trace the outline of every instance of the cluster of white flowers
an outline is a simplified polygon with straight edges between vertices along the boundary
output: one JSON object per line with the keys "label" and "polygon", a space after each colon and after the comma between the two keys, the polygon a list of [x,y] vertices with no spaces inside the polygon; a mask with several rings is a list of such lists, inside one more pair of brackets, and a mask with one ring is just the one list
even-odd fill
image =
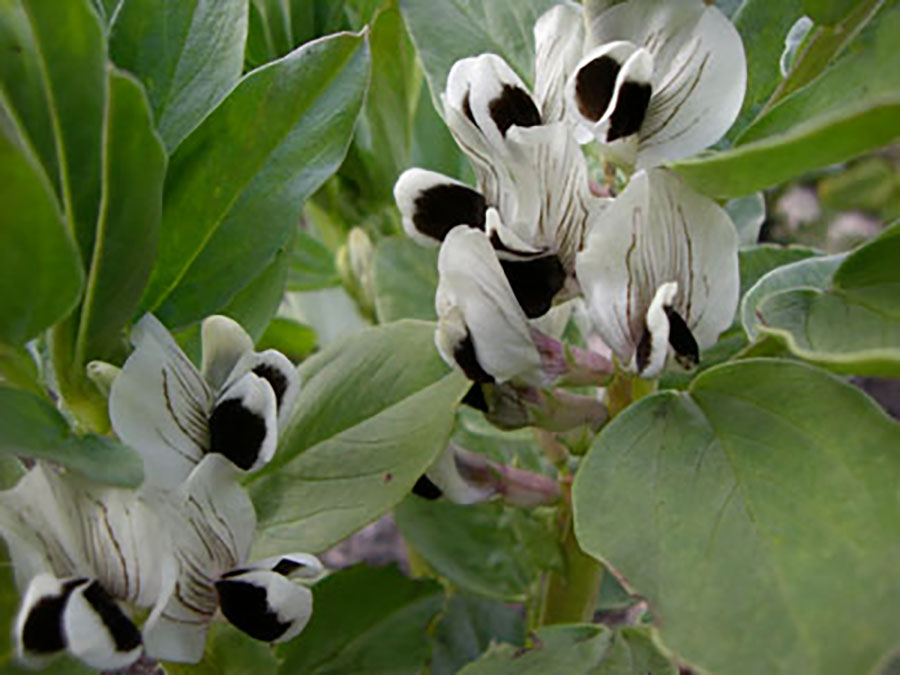
{"label": "cluster of white flowers", "polygon": [[[533,93],[502,59],[492,53],[461,60],[451,68],[442,98],[444,119],[476,171],[477,189],[431,171],[410,168],[397,181],[394,194],[408,235],[420,243],[440,246],[436,344],[443,358],[478,383],[515,381],[540,385],[548,382],[536,320],[562,300],[582,295],[595,330],[625,369],[646,378],[660,375],[671,352],[680,363],[690,367],[731,323],[738,299],[737,237],[730,219],[716,203],[692,190],[660,163],[694,154],[718,141],[737,116],[745,91],[746,63],[740,36],[721,11],[699,0],[630,0],[593,13],[573,4],[558,5],[541,17],[535,27],[535,85]],[[594,141],[601,156],[631,175],[626,187],[613,199],[599,197],[590,189],[589,170],[580,145]]]}
{"label": "cluster of white flowers", "polygon": [[[144,462],[145,483],[137,490],[103,486],[38,463],[10,490],[0,494],[0,533],[6,539],[24,597],[14,629],[20,659],[38,666],[65,650],[94,669],[125,668],[143,654],[165,661],[199,662],[204,652],[208,627],[217,611],[250,636],[265,641],[284,641],[296,636],[306,624],[312,611],[312,592],[295,580],[317,577],[323,570],[315,556],[296,552],[254,562],[246,562],[256,525],[254,508],[239,479],[267,463],[275,451],[279,428],[284,423],[300,387],[297,371],[279,351],[254,352],[251,338],[233,320],[219,316],[207,318],[202,327],[203,367],[198,371],[159,322],[148,314],[132,329],[135,348],[112,383],[109,405],[113,428],[121,440],[139,452]],[[139,630],[123,605],[151,611]]]}

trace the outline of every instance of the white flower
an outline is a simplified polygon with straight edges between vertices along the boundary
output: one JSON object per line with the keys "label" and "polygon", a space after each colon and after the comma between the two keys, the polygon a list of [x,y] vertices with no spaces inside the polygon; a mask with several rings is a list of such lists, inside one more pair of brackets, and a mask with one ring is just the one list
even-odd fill
{"label": "white flower", "polygon": [[665,365],[669,345],[683,365],[697,364],[701,350],[714,344],[719,334],[731,324],[738,300],[739,283],[736,233],[727,214],[716,203],[690,189],[675,175],[661,168],[636,173],[593,230],[575,266],[595,328],[620,361],[633,371],[647,377],[657,376]]}
{"label": "white flower", "polygon": [[700,0],[630,0],[588,17],[588,50],[567,83],[567,97],[573,113],[606,148],[608,153],[639,169],[694,154],[718,141],[736,119],[742,104],[746,85],[746,61],[740,36],[730,21],[715,7]]}
{"label": "white flower", "polygon": [[211,454],[201,461],[185,483],[166,502],[163,510],[170,531],[179,573],[175,588],[160,611],[148,620],[144,628],[144,641],[149,654],[162,660],[194,663],[201,659],[204,650],[208,626],[218,609],[234,625],[252,637],[269,642],[287,641],[300,633],[312,614],[312,594],[307,588],[294,582],[291,578],[315,578],[322,572],[321,563],[313,556],[303,553],[291,553],[251,563],[246,562],[256,523],[253,507],[245,491],[236,481],[236,468],[222,456]]}
{"label": "white flower", "polygon": [[[531,336],[531,327],[513,292],[487,236],[480,230],[468,227],[458,227],[450,231],[441,248],[438,261],[439,281],[435,300],[438,319],[435,341],[439,352],[448,364],[460,367],[469,378],[476,382],[503,382],[515,377],[533,381],[540,379],[541,358]],[[499,217],[493,209],[488,212],[489,221]]]}
{"label": "white flower", "polygon": [[73,474],[60,474],[38,462],[11,490],[0,493],[0,531],[7,542],[19,587],[25,594],[15,626],[18,655],[24,662],[38,666],[65,650],[96,669],[123,668],[138,659],[142,650],[141,634],[117,601],[144,608],[154,607],[151,617],[158,614],[176,582],[177,565],[169,543],[168,532],[150,497],[138,491],[96,485]]}
{"label": "white flower", "polygon": [[113,428],[120,439],[140,453],[144,462],[145,480],[148,484],[170,489],[180,484],[207,453],[222,453],[241,469],[254,470],[268,462],[276,448],[278,426],[284,423],[299,389],[299,376],[289,360],[276,350],[254,353],[251,339],[239,325],[227,317],[213,315],[202,323],[203,360],[200,372],[187,358],[161,323],[147,314],[132,330],[132,340],[135,348],[114,380],[110,394],[110,416]]}
{"label": "white flower", "polygon": [[[393,190],[406,232],[419,243],[435,245],[443,241],[450,229],[462,224],[485,231],[501,259],[518,297],[520,280],[528,277],[533,288],[541,287],[542,301],[523,307],[530,318],[545,313],[572,275],[575,255],[581,246],[592,216],[603,204],[590,194],[585,160],[569,124],[563,122],[562,70],[572,66],[580,53],[581,43],[562,33],[581,30],[580,11],[570,6],[558,6],[543,16],[536,25],[536,98],[532,96],[518,75],[498,55],[486,54],[460,60],[452,66],[442,98],[446,123],[458,144],[471,161],[477,177],[477,190],[437,173],[420,169],[406,170]],[[489,208],[496,209],[500,217],[489,223],[486,215]]]}

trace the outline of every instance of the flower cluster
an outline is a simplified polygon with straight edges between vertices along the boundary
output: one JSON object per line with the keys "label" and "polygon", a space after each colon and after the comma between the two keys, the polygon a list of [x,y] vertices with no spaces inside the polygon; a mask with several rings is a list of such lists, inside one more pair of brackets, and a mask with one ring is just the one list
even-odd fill
{"label": "flower cluster", "polygon": [[[0,494],[0,531],[6,539],[24,597],[14,630],[21,660],[39,666],[65,649],[91,667],[108,670],[128,666],[145,652],[149,657],[166,661],[197,662],[204,653],[207,629],[217,611],[240,630],[262,641],[284,641],[296,636],[308,622],[312,607],[312,593],[295,579],[316,577],[323,571],[318,559],[306,553],[291,553],[249,563],[247,559],[256,524],[254,508],[239,480],[242,474],[265,465],[276,449],[279,426],[283,424],[300,387],[298,374],[288,360],[277,351],[254,352],[251,339],[235,321],[219,316],[207,318],[202,327],[203,362],[200,371],[190,362],[163,326],[148,314],[131,331],[135,348],[112,383],[109,405],[112,425],[119,438],[139,452],[144,462],[145,482],[138,491],[102,486],[38,463],[13,489]],[[151,610],[140,631],[120,603]]]}
{"label": "flower cluster", "polygon": [[[583,296],[593,328],[623,368],[643,377],[659,377],[670,355],[689,368],[731,322],[738,298],[737,237],[729,217],[716,203],[694,191],[659,163],[696,153],[719,140],[737,116],[744,96],[746,65],[739,34],[719,10],[699,0],[629,0],[598,12],[565,3],[549,10],[535,25],[535,61],[533,93],[503,59],[491,53],[461,60],[450,71],[442,99],[445,122],[476,171],[477,187],[422,169],[408,169],[395,185],[395,196],[408,236],[425,245],[440,245],[436,343],[441,356],[477,383],[504,383],[540,387],[553,383],[562,371],[549,355],[565,352],[545,328],[550,308],[568,298]],[[589,169],[580,144],[591,143],[606,165],[631,177],[615,199],[601,197],[590,188]]]}

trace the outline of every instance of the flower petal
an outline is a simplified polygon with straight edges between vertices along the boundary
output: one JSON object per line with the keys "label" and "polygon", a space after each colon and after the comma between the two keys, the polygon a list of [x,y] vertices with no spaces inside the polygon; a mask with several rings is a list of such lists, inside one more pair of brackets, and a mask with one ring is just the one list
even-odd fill
{"label": "flower petal", "polygon": [[63,630],[71,653],[90,667],[100,670],[111,670],[127,667],[138,659],[142,651],[141,634],[129,618],[96,580],[76,586],[68,598],[62,617]]}
{"label": "flower petal", "polygon": [[668,282],[678,282],[678,291],[669,306],[681,317],[701,349],[709,347],[730,324],[736,307],[739,287],[736,234],[725,212],[714,202],[690,189],[675,175],[665,170],[656,169],[635,174],[627,187],[606,211],[602,220],[591,232],[585,250],[577,257],[576,272],[587,301],[592,320],[599,334],[623,363],[630,363],[645,332],[648,311],[660,286]]}
{"label": "flower petal", "polygon": [[262,570],[275,572],[289,578],[316,579],[324,573],[325,569],[320,560],[312,554],[301,552],[293,552],[270,557],[256,561],[237,570],[227,573],[224,577],[234,576],[234,574],[250,570]]}
{"label": "flower petal", "polygon": [[50,658],[64,650],[68,644],[63,627],[63,614],[69,598],[76,588],[88,583],[88,579],[59,579],[49,573],[43,573],[34,577],[30,582],[21,604],[14,628],[14,632],[18,658],[27,665],[37,668],[46,665]]}
{"label": "flower petal", "polygon": [[226,389],[217,400],[209,420],[210,436],[209,452],[222,454],[242,470],[253,471],[266,464],[274,454],[277,443],[277,401],[275,392],[267,380],[249,371]]}
{"label": "flower petal", "polygon": [[[530,336],[529,324],[508,282],[486,235],[481,231],[466,227],[459,227],[450,232],[441,248],[438,264],[440,278],[436,298],[436,306],[439,318],[437,341],[445,358],[462,344],[463,329],[470,339],[478,365],[491,376],[501,382],[516,376],[536,378],[540,368],[540,358]],[[450,342],[441,337],[444,330],[451,330],[456,344],[452,350],[447,350]]]}
{"label": "flower petal", "polygon": [[462,224],[484,230],[486,204],[483,196],[473,189],[458,181],[425,169],[414,168],[406,171],[401,175],[394,187],[394,198],[401,213],[404,229],[408,235],[422,245],[431,246],[439,245],[451,228]]}
{"label": "flower petal", "polygon": [[546,122],[563,121],[565,114],[564,88],[566,81],[574,69],[582,54],[584,39],[584,16],[581,8],[572,4],[562,4],[554,6],[540,17],[534,26],[535,48],[535,78],[534,95],[538,105],[541,109],[541,117]]}
{"label": "flower petal", "polygon": [[465,479],[458,466],[457,449],[453,444],[449,444],[428,469],[425,474],[428,480],[451,502],[464,505],[482,502],[491,498],[496,492],[493,486],[484,484],[480,485]]}
{"label": "flower petal", "polygon": [[629,365],[632,370],[648,378],[656,377],[665,366],[669,343],[670,325],[665,308],[671,304],[678,290],[678,284],[674,282],[668,282],[661,285],[656,291],[645,318],[645,329],[638,343],[634,357],[634,363]]}
{"label": "flower petal", "polygon": [[202,365],[201,370],[203,377],[214,391],[221,388],[242,356],[253,350],[253,341],[244,329],[234,320],[225,316],[215,315],[203,320],[201,332],[202,352]]}
{"label": "flower petal", "polygon": [[277,350],[271,349],[261,352],[250,352],[244,355],[241,360],[234,368],[231,376],[223,389],[229,389],[248,373],[252,373],[267,382],[274,393],[278,418],[278,427],[283,428],[292,412],[294,403],[299,392],[301,383],[301,378],[296,368],[286,356]]}
{"label": "flower petal", "polygon": [[249,570],[217,581],[216,586],[223,615],[235,626],[255,639],[268,642],[283,642],[291,639],[300,633],[308,622],[312,612],[312,593],[306,588],[293,583],[285,576],[276,572],[261,570]]}
{"label": "flower petal", "polygon": [[719,140],[736,118],[742,104],[746,85],[746,60],[741,39],[733,25],[720,10],[699,0],[630,0],[589,18],[589,39],[595,46],[616,40],[628,40],[649,50],[656,65],[652,85],[652,96],[640,134],[640,146],[637,162],[637,169],[653,166],[664,160],[679,159],[696,153]]}
{"label": "flower petal", "polygon": [[193,663],[199,661],[204,651],[208,626],[219,604],[214,584],[223,574],[239,565],[247,556],[256,522],[253,507],[244,489],[237,483],[235,466],[220,454],[209,454],[201,461],[176,495],[176,499],[165,502],[160,506],[164,513],[179,566],[174,591],[163,609],[150,617],[144,626],[144,641],[148,654],[161,660]]}
{"label": "flower petal", "polygon": [[120,439],[140,453],[144,463],[145,483],[172,489],[183,481],[203,455],[209,444],[208,417],[212,409],[212,394],[197,369],[187,358],[160,322],[149,314],[141,319],[131,332],[135,348],[112,385],[109,402],[110,416],[113,428]]}

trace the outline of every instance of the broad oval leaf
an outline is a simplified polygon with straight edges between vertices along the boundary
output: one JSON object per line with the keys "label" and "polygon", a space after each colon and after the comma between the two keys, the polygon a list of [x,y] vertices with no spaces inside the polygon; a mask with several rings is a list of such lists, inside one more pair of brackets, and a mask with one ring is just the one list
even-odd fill
{"label": "broad oval leaf", "polygon": [[76,471],[88,478],[97,482],[126,487],[137,487],[143,480],[142,460],[135,451],[110,438],[93,434],[78,436],[72,433],[67,422],[55,408],[33,394],[0,386],[0,451],[31,458],[51,461]]}
{"label": "broad oval leaf", "polygon": [[437,250],[421,247],[403,234],[380,240],[375,253],[374,265],[375,307],[379,322],[384,323],[404,318],[413,318],[427,320],[437,320],[434,302],[438,280],[437,265]]}
{"label": "broad oval leaf", "polygon": [[21,345],[67,314],[79,298],[83,282],[81,262],[75,245],[67,232],[50,184],[44,172],[30,153],[3,106],[4,100],[0,94],[0,201],[3,211],[0,234],[0,341]]}
{"label": "broad oval leaf", "polygon": [[323,551],[399,503],[446,444],[453,426],[456,406],[471,384],[459,372],[450,372],[433,347],[434,323],[405,321],[365,330],[331,345],[299,368],[303,383],[294,414],[270,466],[250,478],[250,488],[260,521],[255,546],[258,553],[275,553],[287,546],[315,552]]}
{"label": "broad oval leaf", "polygon": [[109,44],[111,58],[120,67],[136,75],[146,88],[157,126],[168,150],[173,150],[238,81],[242,70],[247,29],[248,0],[123,0],[110,27]]}
{"label": "broad oval leaf", "polygon": [[62,3],[7,0],[0,9],[0,47],[4,55],[0,62],[0,88],[6,94],[13,116],[17,118],[54,186],[84,259],[89,262],[101,193],[101,149],[106,91],[106,44],[102,23],[88,0],[68,0]]}
{"label": "broad oval leaf", "polygon": [[900,620],[900,516],[896,494],[900,471],[900,427],[859,390],[817,368],[781,360],[754,360],[716,367],[697,378],[686,393],[665,392],[647,398],[627,410],[602,431],[578,472],[573,487],[576,536],[586,551],[612,565],[649,604],[665,643],[686,660],[707,672],[735,673],[843,674],[868,672],[896,642],[895,628]]}
{"label": "broad oval leaf", "polygon": [[758,241],[761,228],[766,217],[766,209],[764,196],[761,191],[747,196],[731,200],[724,205],[725,209],[735,226],[741,248],[745,248],[755,245]]}
{"label": "broad oval leaf", "polygon": [[364,35],[340,34],[309,43],[279,60],[249,73],[182,143],[172,157],[166,179],[164,208],[158,259],[142,304],[144,310],[152,310],[172,328],[182,327],[220,309],[271,261],[276,251],[285,244],[299,220],[304,200],[336,169],[346,152],[368,79],[369,55]]}
{"label": "broad oval leaf", "polygon": [[512,602],[523,602],[536,593],[542,571],[561,564],[561,554],[550,522],[523,510],[497,503],[462,506],[445,501],[427,501],[412,494],[395,509],[395,519],[404,538],[439,576],[466,590],[482,595]]}
{"label": "broad oval leaf", "polygon": [[162,192],[166,162],[165,150],[154,130],[151,114],[141,85],[130,76],[110,68],[102,161],[103,195],[81,314],[76,349],[76,363],[83,364],[92,359],[106,357],[120,337],[122,328],[132,317],[153,267],[162,205]]}
{"label": "broad oval leaf", "polygon": [[429,656],[429,646],[425,634],[431,621],[444,605],[444,595],[439,583],[406,578],[396,567],[372,568],[357,566],[334,573],[313,587],[315,610],[307,627],[298,639],[279,647],[278,654],[283,659],[279,672],[286,674],[322,675],[340,673],[383,673],[410,674],[423,672]]}
{"label": "broad oval leaf", "polygon": [[896,263],[900,258],[900,224],[896,224],[846,257],[825,288],[793,288],[764,297],[755,310],[761,331],[785,343],[795,355],[838,372],[865,375],[900,377],[900,269]]}
{"label": "broad oval leaf", "polygon": [[436,3],[431,0],[400,0],[400,8],[419,56],[436,106],[441,92],[445,89],[446,79],[452,65],[459,59],[490,52],[502,56],[526,82],[532,82],[534,50],[533,26],[542,13],[557,3],[553,0],[465,0],[461,2]]}

